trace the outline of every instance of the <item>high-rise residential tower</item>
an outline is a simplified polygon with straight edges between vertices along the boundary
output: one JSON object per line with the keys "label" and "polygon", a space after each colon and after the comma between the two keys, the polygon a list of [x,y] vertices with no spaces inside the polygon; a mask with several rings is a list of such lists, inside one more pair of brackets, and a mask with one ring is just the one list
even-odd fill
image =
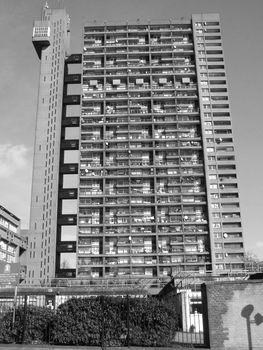
{"label": "high-rise residential tower", "polygon": [[[29,268],[28,281],[75,277],[95,279],[121,277],[160,278],[184,271],[201,274],[208,272],[223,274],[242,270],[244,253],[234,149],[228,91],[221,35],[220,20],[217,14],[195,14],[188,20],[171,19],[165,23],[92,24],[84,26],[83,54],[73,55],[68,54],[68,18],[64,10],[53,10],[44,7],[42,20],[34,25],[33,41],[41,60],[41,66],[34,164],[29,252]],[[79,84],[83,94],[73,94],[70,84]],[[72,63],[79,64],[79,74],[71,73]]]}
{"label": "high-rise residential tower", "polygon": [[27,262],[28,268],[27,275],[28,281],[33,281],[38,282],[44,278],[48,278],[55,275],[56,248],[57,242],[57,221],[59,186],[59,174],[60,154],[60,146],[62,122],[65,61],[69,51],[69,18],[65,10],[61,9],[51,10],[47,4],[42,9],[41,21],[35,21],[33,27],[33,43],[40,60],[40,69],[35,138],[33,172],[29,237],[29,244],[27,254]]}

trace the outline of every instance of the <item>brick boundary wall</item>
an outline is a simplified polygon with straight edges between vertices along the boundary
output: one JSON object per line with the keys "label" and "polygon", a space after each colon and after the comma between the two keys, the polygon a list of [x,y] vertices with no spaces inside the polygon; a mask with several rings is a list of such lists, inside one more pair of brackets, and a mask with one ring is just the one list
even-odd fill
{"label": "brick boundary wall", "polygon": [[210,282],[202,285],[204,312],[204,321],[207,326],[205,334],[206,345],[210,343],[210,350],[263,350],[263,280],[239,280],[241,281]]}

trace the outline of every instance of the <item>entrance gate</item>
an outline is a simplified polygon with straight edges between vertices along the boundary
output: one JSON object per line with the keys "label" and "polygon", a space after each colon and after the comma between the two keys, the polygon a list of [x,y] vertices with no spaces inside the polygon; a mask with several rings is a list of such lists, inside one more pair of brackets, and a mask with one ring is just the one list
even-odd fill
{"label": "entrance gate", "polygon": [[174,340],[174,344],[180,344],[191,345],[194,347],[204,347],[208,346],[207,332],[206,311],[205,297],[201,289],[201,285],[204,281],[190,275],[181,274],[174,277],[162,290],[159,294],[159,297],[164,300],[167,300],[174,305],[178,316],[178,325]]}

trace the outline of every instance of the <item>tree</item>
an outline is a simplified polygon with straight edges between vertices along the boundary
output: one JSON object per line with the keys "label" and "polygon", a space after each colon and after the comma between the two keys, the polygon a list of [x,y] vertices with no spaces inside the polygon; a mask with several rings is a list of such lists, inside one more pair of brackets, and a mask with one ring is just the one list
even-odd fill
{"label": "tree", "polygon": [[260,266],[259,261],[260,263],[260,259],[257,256],[257,255],[250,251],[246,251],[248,252],[245,252],[244,256],[245,270],[249,272],[261,272]]}

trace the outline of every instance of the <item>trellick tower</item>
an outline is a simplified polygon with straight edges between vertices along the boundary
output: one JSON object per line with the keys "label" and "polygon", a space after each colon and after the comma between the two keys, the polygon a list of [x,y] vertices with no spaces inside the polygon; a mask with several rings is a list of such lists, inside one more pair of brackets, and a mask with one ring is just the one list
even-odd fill
{"label": "trellick tower", "polygon": [[41,21],[35,21],[33,27],[33,43],[40,60],[40,73],[35,138],[31,206],[29,237],[29,247],[27,256],[28,260],[28,269],[27,273],[28,281],[37,282],[44,278],[48,278],[55,275],[56,240],[59,182],[60,143],[62,122],[61,118],[63,107],[64,73],[65,69],[65,60],[69,53],[69,40],[70,36],[69,17],[64,9],[51,10],[47,3],[42,10]]}
{"label": "trellick tower", "polygon": [[[88,24],[84,26],[83,54],[70,55],[68,51],[69,21],[65,10],[51,10],[45,5],[41,21],[34,24],[33,41],[41,60],[32,196],[28,280],[33,283],[54,278],[78,278],[98,281],[115,278],[126,279],[160,279],[184,272],[201,275],[208,273],[225,274],[242,270],[244,253],[232,128],[219,16],[215,14],[192,15],[191,20],[171,19],[165,23]],[[68,94],[68,84],[79,84],[83,94]],[[68,74],[72,63],[81,64],[78,74]],[[74,113],[71,107],[78,106]]]}

